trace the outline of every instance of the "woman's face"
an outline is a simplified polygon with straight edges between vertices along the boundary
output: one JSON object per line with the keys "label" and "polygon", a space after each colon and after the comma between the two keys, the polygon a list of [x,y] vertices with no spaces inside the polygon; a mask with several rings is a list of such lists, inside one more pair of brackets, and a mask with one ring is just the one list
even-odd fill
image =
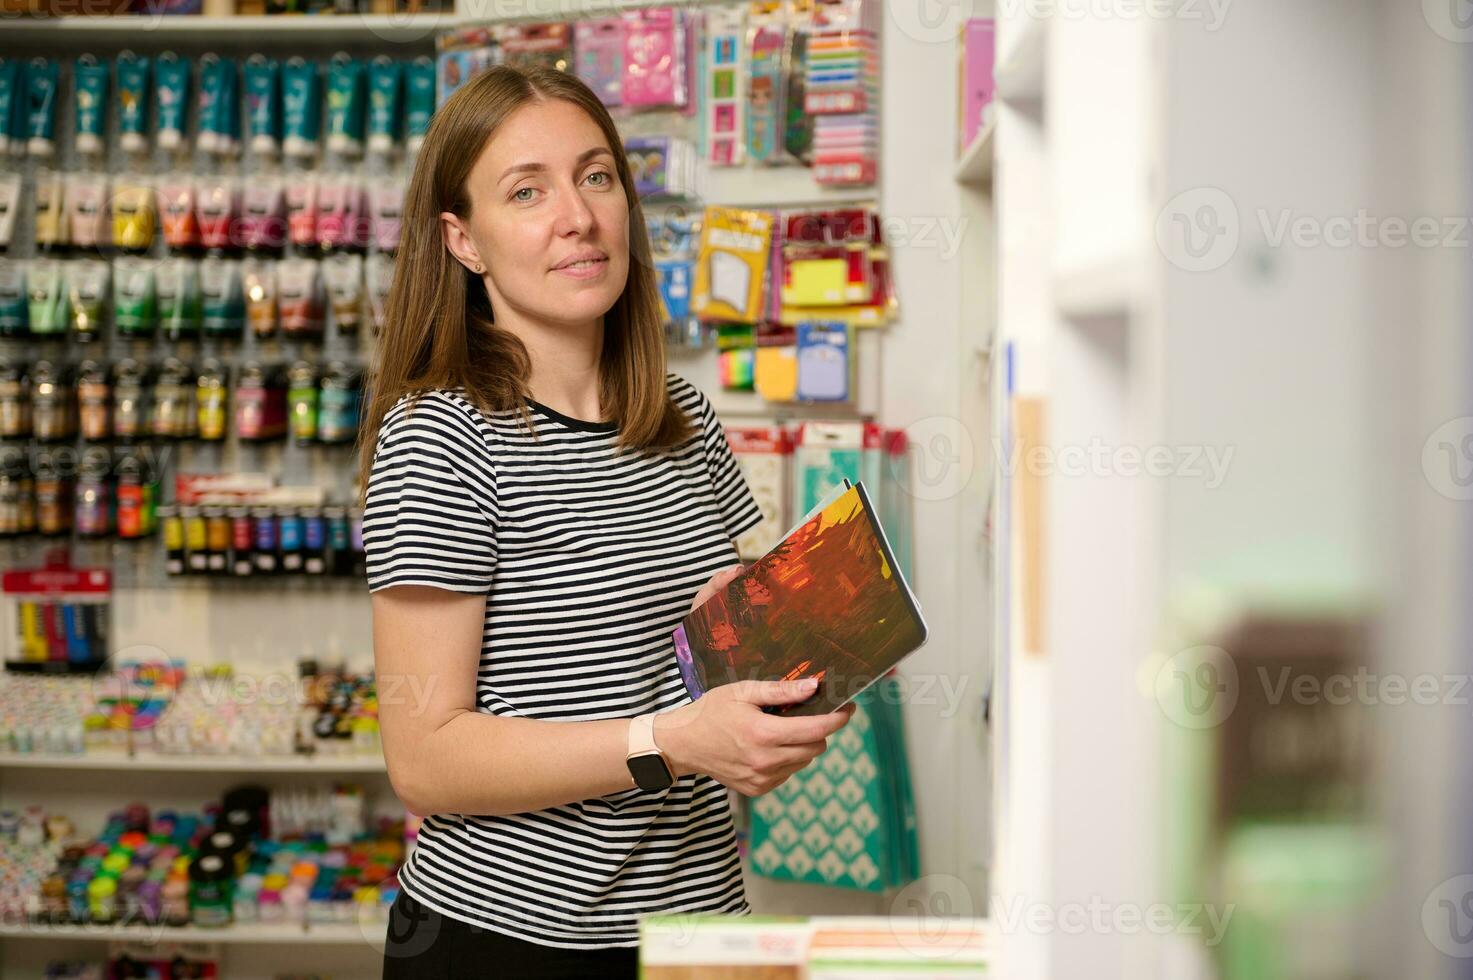
{"label": "woman's face", "polygon": [[498,320],[507,309],[544,322],[582,324],[606,314],[624,290],[629,267],[628,205],[617,175],[614,157],[601,129],[580,107],[558,99],[524,105],[507,117],[476,162],[467,180],[472,213],[466,221],[448,212],[442,215],[447,245],[467,268],[485,267],[484,279]]}

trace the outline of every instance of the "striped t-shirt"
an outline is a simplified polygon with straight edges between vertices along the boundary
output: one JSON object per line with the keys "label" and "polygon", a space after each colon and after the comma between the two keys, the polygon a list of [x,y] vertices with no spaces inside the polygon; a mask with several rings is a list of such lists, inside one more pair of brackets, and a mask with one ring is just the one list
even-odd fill
{"label": "striped t-shirt", "polygon": [[[738,559],[732,540],[762,520],[708,399],[687,381],[669,374],[668,389],[697,431],[671,452],[614,452],[617,424],[574,420],[531,402],[536,440],[513,412],[484,415],[458,390],[431,391],[391,408],[379,429],[363,524],[370,591],[410,583],[487,595],[476,695],[478,710],[497,715],[568,721],[621,718],[670,709],[688,701],[673,655],[671,634],[702,584]],[[707,775],[682,776],[665,792],[629,791],[517,815],[427,814],[415,850],[400,872],[401,887],[414,898],[443,914],[535,943],[568,948],[636,946],[638,916],[658,912],[747,912],[726,789]]]}

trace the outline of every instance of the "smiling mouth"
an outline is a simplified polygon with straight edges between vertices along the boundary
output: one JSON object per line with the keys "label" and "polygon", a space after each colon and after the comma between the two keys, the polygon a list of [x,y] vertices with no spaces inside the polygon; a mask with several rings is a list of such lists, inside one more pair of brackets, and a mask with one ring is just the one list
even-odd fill
{"label": "smiling mouth", "polygon": [[596,258],[594,259],[585,259],[563,264],[555,268],[555,271],[567,271],[586,270],[607,262],[607,258]]}

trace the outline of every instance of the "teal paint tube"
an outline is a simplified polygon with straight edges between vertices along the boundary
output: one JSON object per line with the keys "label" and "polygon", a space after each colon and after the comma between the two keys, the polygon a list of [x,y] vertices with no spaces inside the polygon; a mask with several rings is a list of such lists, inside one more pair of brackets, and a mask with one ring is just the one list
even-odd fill
{"label": "teal paint tube", "polygon": [[428,57],[422,56],[405,65],[405,84],[407,147],[411,154],[416,153],[422,144],[435,108],[436,92],[436,70],[434,61]]}
{"label": "teal paint tube", "polygon": [[292,58],[284,64],[282,75],[284,130],[283,150],[288,157],[311,158],[316,155],[320,124],[320,84],[317,64],[300,58]]}
{"label": "teal paint tube", "polygon": [[248,59],[244,67],[246,96],[251,153],[260,157],[275,158],[280,151],[282,131],[282,116],[280,66],[275,60],[257,53]]}
{"label": "teal paint tube", "polygon": [[179,149],[184,138],[186,109],[189,91],[190,63],[187,59],[166,51],[159,55],[155,63],[154,80],[154,106],[157,144],[160,148],[171,151]]}
{"label": "teal paint tube", "polygon": [[25,72],[27,95],[25,121],[28,154],[37,157],[51,157],[55,151],[55,139],[56,97],[59,78],[59,66],[57,62],[38,57],[30,61]]}
{"label": "teal paint tube", "polygon": [[18,124],[24,81],[23,63],[19,59],[9,58],[0,58],[0,154],[10,154],[13,145],[20,139],[20,128]]}
{"label": "teal paint tube", "polygon": [[373,60],[370,67],[369,94],[368,149],[370,153],[386,156],[390,154],[398,137],[402,113],[403,67],[400,62],[387,56],[379,56]]}
{"label": "teal paint tube", "polygon": [[101,155],[105,148],[105,127],[109,72],[108,65],[90,54],[82,54],[75,59],[73,69],[74,119],[74,145],[78,153],[87,156]]}
{"label": "teal paint tube", "polygon": [[140,154],[148,150],[148,102],[149,60],[130,51],[122,51],[115,60],[115,96],[120,148],[126,153]]}
{"label": "teal paint tube", "polygon": [[217,70],[219,80],[214,112],[215,154],[225,156],[233,156],[240,147],[241,115],[240,80],[238,66],[234,58],[221,58]]}
{"label": "teal paint tube", "polygon": [[328,106],[328,131],[327,146],[330,152],[343,156],[357,156],[362,152],[365,116],[365,63],[341,53],[334,56],[328,68],[327,102]]}
{"label": "teal paint tube", "polygon": [[224,60],[212,53],[206,53],[200,60],[199,87],[196,110],[197,125],[196,144],[198,148],[210,153],[218,152],[219,140],[219,112],[224,104]]}

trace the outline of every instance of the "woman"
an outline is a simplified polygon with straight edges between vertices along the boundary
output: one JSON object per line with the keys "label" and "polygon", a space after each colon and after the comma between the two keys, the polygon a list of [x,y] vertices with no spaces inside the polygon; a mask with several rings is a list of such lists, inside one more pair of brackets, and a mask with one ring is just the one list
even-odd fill
{"label": "woman", "polygon": [[720,687],[692,704],[683,691],[669,637],[679,619],[736,575],[734,538],[761,520],[708,400],[688,383],[666,372],[661,317],[646,230],[618,133],[599,99],[575,77],[553,71],[496,68],[474,78],[435,114],[407,192],[404,237],[380,343],[360,467],[384,750],[393,787],[410,811],[426,816],[391,918],[384,977],[634,976],[639,916],[652,912],[747,912],[724,785],[751,796],[770,791],[818,755],[849,713],[786,719],[761,708],[805,699],[812,689],[797,684],[746,682]]}

